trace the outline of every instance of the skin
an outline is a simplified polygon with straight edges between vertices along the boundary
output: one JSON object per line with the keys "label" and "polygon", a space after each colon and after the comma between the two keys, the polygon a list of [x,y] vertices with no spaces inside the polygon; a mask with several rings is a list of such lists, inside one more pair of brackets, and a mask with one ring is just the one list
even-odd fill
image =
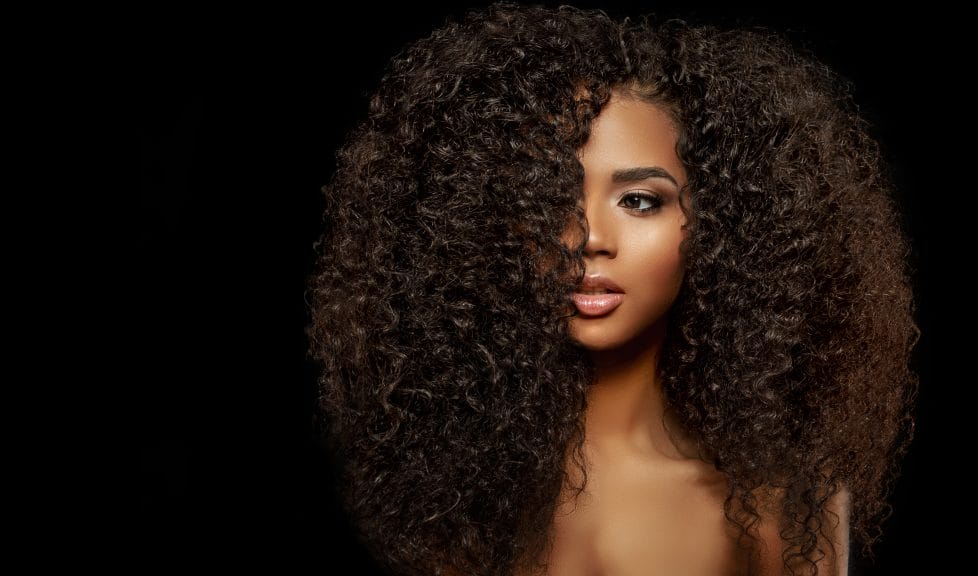
{"label": "skin", "polygon": [[[548,559],[547,574],[565,576],[728,576],[754,574],[772,575],[784,573],[775,512],[778,495],[772,491],[767,496],[767,507],[758,530],[761,555],[752,559],[747,549],[737,544],[738,531],[724,516],[725,480],[711,464],[696,457],[691,442],[670,418],[657,376],[657,361],[665,332],[666,316],[682,284],[683,267],[680,249],[686,221],[681,203],[687,173],[676,153],[677,132],[671,118],[655,105],[616,93],[595,121],[589,139],[579,154],[584,170],[584,198],[588,227],[585,253],[586,275],[611,279],[624,295],[620,306],[603,316],[578,315],[571,320],[571,335],[589,351],[599,372],[586,409],[584,454],[587,473],[584,493],[568,489],[555,517],[553,547]],[[842,552],[823,561],[819,574],[846,574],[845,521],[824,535]],[[844,496],[833,505],[844,515]]]}

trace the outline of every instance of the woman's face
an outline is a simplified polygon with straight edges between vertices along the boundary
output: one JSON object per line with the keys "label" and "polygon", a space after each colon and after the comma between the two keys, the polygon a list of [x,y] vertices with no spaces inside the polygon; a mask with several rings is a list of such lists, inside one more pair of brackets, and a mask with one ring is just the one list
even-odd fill
{"label": "woman's face", "polygon": [[680,205],[680,192],[686,183],[686,172],[676,153],[677,133],[669,116],[656,106],[639,100],[615,94],[593,123],[590,137],[579,153],[584,171],[584,202],[589,231],[585,249],[586,272],[584,284],[572,295],[577,312],[570,322],[571,335],[583,346],[593,351],[611,351],[645,337],[654,342],[656,333],[664,329],[666,314],[677,297],[683,277],[683,265],[680,253],[685,217]]}

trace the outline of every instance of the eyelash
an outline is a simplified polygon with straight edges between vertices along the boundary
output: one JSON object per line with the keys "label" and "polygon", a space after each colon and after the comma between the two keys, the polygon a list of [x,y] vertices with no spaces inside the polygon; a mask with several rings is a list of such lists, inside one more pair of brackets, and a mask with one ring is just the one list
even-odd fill
{"label": "eyelash", "polygon": [[[628,210],[632,212],[643,214],[652,212],[659,209],[663,204],[663,200],[660,195],[651,193],[639,192],[628,192],[621,197],[618,204]],[[645,208],[632,208],[624,205],[628,199],[635,199],[648,201],[651,205]]]}

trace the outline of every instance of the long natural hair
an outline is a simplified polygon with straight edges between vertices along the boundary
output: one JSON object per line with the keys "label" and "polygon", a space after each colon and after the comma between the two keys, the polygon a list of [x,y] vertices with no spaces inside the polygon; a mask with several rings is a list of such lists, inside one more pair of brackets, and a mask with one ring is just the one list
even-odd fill
{"label": "long natural hair", "polygon": [[437,30],[396,56],[371,101],[369,111],[338,152],[335,175],[324,188],[326,203],[315,271],[309,279],[310,352],[318,361],[324,433],[340,470],[338,487],[360,537],[377,559],[394,573],[508,575],[544,557],[557,498],[570,480],[567,462],[582,462],[583,415],[594,371],[567,331],[567,296],[583,270],[581,251],[560,241],[569,226],[584,226],[580,203],[583,173],[576,154],[613,89],[626,89],[674,114],[680,132],[679,155],[687,169],[691,200],[684,254],[687,271],[660,364],[668,403],[710,462],[728,479],[727,516],[749,536],[759,517],[759,495],[767,488],[781,489],[785,565],[815,570],[827,501],[842,488],[852,493],[852,536],[869,547],[886,512],[887,490],[911,435],[915,379],[908,362],[916,336],[905,238],[880,152],[840,78],[775,34],[639,19],[618,22],[601,11],[497,4]]}

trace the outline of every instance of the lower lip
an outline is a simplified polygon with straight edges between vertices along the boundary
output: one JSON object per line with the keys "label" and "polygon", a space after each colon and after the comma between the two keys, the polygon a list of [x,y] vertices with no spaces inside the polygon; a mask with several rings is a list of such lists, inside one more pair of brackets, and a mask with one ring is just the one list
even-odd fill
{"label": "lower lip", "polygon": [[574,303],[581,316],[590,317],[598,317],[608,314],[617,308],[623,301],[624,294],[620,293],[588,294],[574,293],[573,298]]}

